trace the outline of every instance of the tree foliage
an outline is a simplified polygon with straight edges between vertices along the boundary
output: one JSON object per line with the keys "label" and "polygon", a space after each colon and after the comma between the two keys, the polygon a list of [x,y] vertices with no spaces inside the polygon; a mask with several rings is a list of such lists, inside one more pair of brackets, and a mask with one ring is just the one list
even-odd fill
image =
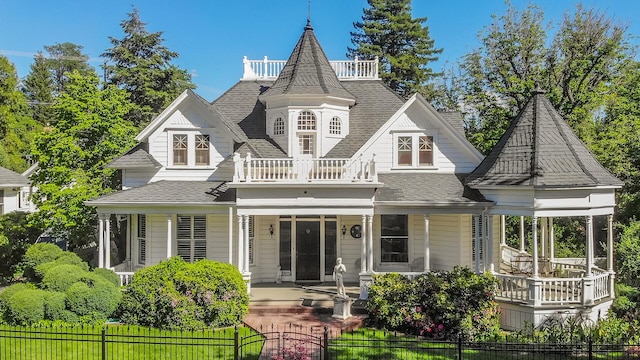
{"label": "tree foliage", "polygon": [[381,77],[386,84],[402,96],[407,97],[417,92],[422,94],[428,99],[434,98],[434,88],[428,82],[439,75],[429,67],[429,63],[437,60],[442,49],[435,49],[435,42],[430,36],[428,27],[423,25],[426,21],[427,17],[413,18],[411,14],[411,0],[368,0],[369,8],[363,9],[362,22],[354,22],[355,31],[351,33],[351,42],[354,47],[349,47],[347,56],[353,57],[358,56],[365,59],[371,59],[377,56],[380,61]]}
{"label": "tree foliage", "polygon": [[38,53],[34,58],[34,62],[30,67],[30,72],[23,82],[23,91],[30,104],[32,118],[42,125],[47,125],[51,123],[53,115],[52,107],[54,100],[54,85],[52,75],[47,60],[42,53]]}
{"label": "tree foliage", "polygon": [[67,236],[74,245],[85,244],[94,233],[95,225],[95,210],[85,206],[83,202],[110,192],[119,187],[119,179],[114,169],[110,169],[105,166],[124,150],[133,147],[136,129],[130,122],[123,119],[131,107],[124,91],[111,86],[100,90],[98,78],[94,75],[85,76],[76,71],[67,75],[69,80],[65,92],[60,94],[53,108],[56,119],[56,125],[37,136],[33,150],[34,155],[40,165],[38,169],[32,177],[32,182],[39,189],[34,195],[34,201],[39,209],[37,218],[45,228],[51,228],[55,236]]}
{"label": "tree foliage", "polygon": [[191,81],[191,75],[183,70],[170,63],[173,59],[178,57],[178,53],[169,50],[163,43],[162,32],[147,32],[145,23],[141,21],[138,10],[134,8],[133,12],[128,14],[129,18],[120,23],[125,36],[121,39],[110,37],[111,46],[104,54],[113,64],[105,66],[108,74],[108,82],[128,91],[129,99],[134,105],[127,116],[136,126],[143,127],[156,115],[160,112],[185,89],[192,89],[196,87]]}
{"label": "tree foliage", "polygon": [[55,94],[59,94],[65,90],[67,82],[69,81],[68,74],[74,71],[77,71],[82,74],[88,76],[95,74],[94,68],[88,63],[89,57],[82,52],[83,46],[69,42],[66,42],[58,44],[43,46],[48,54],[45,61],[48,68],[51,73]]}

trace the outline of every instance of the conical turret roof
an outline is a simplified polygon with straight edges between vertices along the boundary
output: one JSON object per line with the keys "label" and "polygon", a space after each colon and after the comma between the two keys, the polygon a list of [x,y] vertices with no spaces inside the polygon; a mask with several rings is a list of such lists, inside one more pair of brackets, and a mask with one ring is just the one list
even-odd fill
{"label": "conical turret roof", "polygon": [[521,112],[513,121],[503,136],[485,159],[465,180],[466,184],[471,187],[502,186],[563,187],[621,186],[623,183],[606,170],[589,151],[555,109],[540,89],[534,91],[532,97]]}
{"label": "conical turret roof", "polygon": [[281,72],[275,82],[260,98],[263,100],[272,96],[283,95],[323,95],[347,99],[355,101],[355,97],[342,86],[328,60],[314,33],[313,28],[308,20],[304,31]]}

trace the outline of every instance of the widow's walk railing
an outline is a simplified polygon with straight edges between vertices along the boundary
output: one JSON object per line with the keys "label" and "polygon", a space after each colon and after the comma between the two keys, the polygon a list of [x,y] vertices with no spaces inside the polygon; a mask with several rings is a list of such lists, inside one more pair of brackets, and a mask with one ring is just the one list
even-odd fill
{"label": "widow's walk railing", "polygon": [[378,182],[374,157],[369,160],[358,159],[320,158],[301,159],[291,158],[252,158],[250,153],[244,158],[235,152],[234,157],[234,164],[235,168],[233,182],[237,183],[242,182],[246,183],[265,182],[310,182],[314,181],[323,182]]}
{"label": "widow's walk railing", "polygon": [[[329,61],[339,80],[366,80],[379,79],[378,71],[379,61],[378,56],[373,60],[360,60],[357,56],[352,60],[345,60]],[[286,64],[286,60],[269,60],[266,55],[263,60],[250,60],[245,56],[243,59],[243,65],[244,71],[242,80],[275,80],[278,76]]]}

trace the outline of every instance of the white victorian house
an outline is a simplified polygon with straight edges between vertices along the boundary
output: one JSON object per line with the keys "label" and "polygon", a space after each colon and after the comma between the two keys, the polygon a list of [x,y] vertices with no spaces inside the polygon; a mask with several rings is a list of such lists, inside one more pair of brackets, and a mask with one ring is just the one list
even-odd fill
{"label": "white victorian house", "polygon": [[34,204],[31,202],[30,197],[33,191],[28,178],[34,169],[34,165],[22,174],[17,173],[3,167],[0,167],[0,215],[8,214],[13,211],[29,212],[33,212],[35,208]]}
{"label": "white victorian house", "polygon": [[[517,329],[527,321],[537,325],[548,315],[560,312],[582,312],[594,318],[605,314],[613,298],[613,280],[611,220],[615,205],[614,190],[622,185],[592,157],[540,91],[535,94],[490,155],[485,158],[466,140],[460,113],[438,112],[419,94],[405,101],[380,81],[377,60],[328,61],[309,23],[287,61],[245,60],[243,78],[210,104],[190,90],[184,92],[137,136],[138,145],[109,165],[122,171],[123,190],[88,202],[99,214],[99,267],[115,267],[125,282],[134,270],[179,255],[189,262],[204,258],[236,264],[248,283],[273,283],[280,271],[283,281],[316,283],[330,280],[337,256],[347,267],[345,282],[359,283],[364,298],[373,274],[394,271],[410,276],[433,270],[450,270],[457,265],[495,273],[501,284],[497,295],[502,307],[502,326]],[[588,249],[584,259],[559,259],[554,256],[553,217],[581,216],[589,227],[595,215],[609,218],[608,262],[604,269],[595,266],[592,231],[585,240]],[[522,248],[513,250],[504,244],[504,219],[508,215],[533,218],[530,229],[522,228]],[[126,260],[120,264],[111,264],[111,226],[114,218],[126,229]],[[528,236],[534,243],[528,247],[523,243]]]}

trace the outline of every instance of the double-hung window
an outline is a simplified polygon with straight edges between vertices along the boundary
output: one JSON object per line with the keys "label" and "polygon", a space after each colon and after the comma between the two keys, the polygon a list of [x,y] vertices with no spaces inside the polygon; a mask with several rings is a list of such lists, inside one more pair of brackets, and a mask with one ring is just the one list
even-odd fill
{"label": "double-hung window", "polygon": [[187,134],[173,134],[173,165],[188,165],[188,160],[187,158],[188,154],[188,138]]}
{"label": "double-hung window", "polygon": [[408,233],[408,215],[381,215],[381,263],[407,263],[409,250],[408,245],[409,240]]}
{"label": "double-hung window", "polygon": [[399,134],[395,136],[395,166],[402,167],[434,167],[434,137],[432,136],[421,134],[413,134]]}
{"label": "double-hung window", "polygon": [[199,135],[195,135],[195,164],[199,166],[205,165],[205,166],[210,164],[210,139],[208,135],[197,134]]}
{"label": "double-hung window", "polygon": [[205,134],[187,131],[183,133],[170,133],[171,144],[169,158],[171,161],[171,166],[199,166],[197,167],[208,166],[211,164],[211,152],[212,148],[211,143],[211,138],[209,134]]}
{"label": "double-hung window", "polygon": [[177,249],[178,255],[188,262],[192,262],[206,258],[206,215],[177,215]]}

